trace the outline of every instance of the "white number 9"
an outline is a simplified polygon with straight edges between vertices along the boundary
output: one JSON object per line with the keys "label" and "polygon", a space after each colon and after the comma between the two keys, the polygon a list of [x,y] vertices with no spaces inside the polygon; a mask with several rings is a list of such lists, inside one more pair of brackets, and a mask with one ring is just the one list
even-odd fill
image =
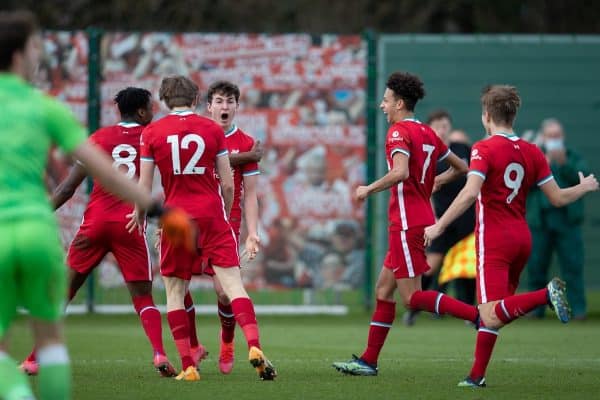
{"label": "white number 9", "polygon": [[[522,165],[514,162],[509,164],[506,168],[504,175],[504,182],[507,188],[512,189],[512,191],[506,199],[507,204],[511,204],[511,203],[517,195],[522,183],[524,176],[524,169]],[[510,177],[514,174],[514,178]]]}
{"label": "white number 9", "polygon": [[[112,166],[119,171],[122,165],[127,166],[126,176],[130,179],[134,177],[136,173],[136,167],[134,161],[137,155],[137,151],[133,146],[126,144],[121,144],[114,147],[112,153],[112,157],[114,161]],[[121,153],[128,153],[125,157],[121,157]]]}

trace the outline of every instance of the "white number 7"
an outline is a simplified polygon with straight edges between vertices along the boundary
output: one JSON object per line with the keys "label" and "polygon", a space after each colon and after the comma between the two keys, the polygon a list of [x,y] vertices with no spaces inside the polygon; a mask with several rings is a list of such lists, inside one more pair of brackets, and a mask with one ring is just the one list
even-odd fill
{"label": "white number 7", "polygon": [[427,155],[423,166],[422,177],[420,183],[424,185],[425,181],[426,174],[431,162],[431,157],[435,149],[435,146],[427,144],[423,144],[423,151],[427,153]]}

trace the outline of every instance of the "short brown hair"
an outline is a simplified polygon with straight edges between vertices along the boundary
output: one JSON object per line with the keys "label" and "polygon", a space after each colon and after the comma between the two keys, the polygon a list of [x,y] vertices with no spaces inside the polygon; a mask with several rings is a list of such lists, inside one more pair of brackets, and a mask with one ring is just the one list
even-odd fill
{"label": "short brown hair", "polygon": [[238,86],[231,82],[227,81],[218,81],[212,84],[211,84],[208,90],[207,95],[207,102],[211,104],[213,97],[217,94],[222,95],[228,97],[233,95],[237,103],[239,102],[240,94],[240,90]]}
{"label": "short brown hair", "polygon": [[163,78],[159,91],[159,99],[164,102],[171,109],[175,107],[190,107],[197,100],[199,92],[198,86],[190,79],[184,76],[178,75]]}
{"label": "short brown hair", "polygon": [[517,113],[517,111],[521,104],[521,100],[516,87],[508,85],[491,85],[484,88],[481,97],[482,108],[488,112],[493,122],[500,124],[504,124],[512,126]]}
{"label": "short brown hair", "polygon": [[37,20],[34,14],[28,11],[14,11],[10,12],[0,12],[0,70],[5,71],[9,70],[12,66],[13,56],[15,52],[24,50],[28,40],[34,33],[38,31],[38,27]]}
{"label": "short brown hair", "polygon": [[429,114],[427,120],[427,124],[431,124],[434,120],[435,121],[443,119],[448,119],[451,123],[452,121],[451,117],[449,113],[449,112],[444,109],[436,109]]}

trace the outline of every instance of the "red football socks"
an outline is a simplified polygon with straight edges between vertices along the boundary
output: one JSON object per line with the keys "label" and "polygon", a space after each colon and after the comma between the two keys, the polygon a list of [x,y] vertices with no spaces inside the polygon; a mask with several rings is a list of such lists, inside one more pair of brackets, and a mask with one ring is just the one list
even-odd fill
{"label": "red football socks", "polygon": [[193,300],[189,291],[187,291],[184,298],[184,305],[188,320],[190,339],[190,347],[198,347],[199,341],[197,335],[196,326],[195,309],[194,305]]}
{"label": "red football socks", "polygon": [[30,354],[28,356],[25,361],[34,362],[36,362],[36,352],[35,347]]}
{"label": "red football socks", "polygon": [[154,303],[151,295],[144,295],[131,298],[137,314],[139,315],[143,328],[150,342],[154,352],[155,353],[165,354],[163,346],[162,336],[161,315]]}
{"label": "red football socks", "polygon": [[231,305],[224,305],[219,300],[218,305],[218,315],[220,319],[221,325],[221,340],[225,343],[230,343],[234,340],[235,326],[236,324],[233,311]]}
{"label": "red football socks", "polygon": [[243,331],[247,341],[248,347],[249,348],[253,346],[260,348],[259,336],[259,332],[254,309],[252,301],[248,298],[241,298],[232,299],[231,306],[235,319]]}
{"label": "red football socks", "polygon": [[189,366],[193,366],[194,364],[191,354],[189,335],[189,325],[187,316],[185,310],[181,309],[167,312],[167,319],[177,348],[181,358],[182,368],[185,371]]}
{"label": "red football socks", "polygon": [[413,310],[423,310],[440,315],[449,314],[457,318],[473,322],[477,321],[478,311],[476,307],[462,302],[440,292],[429,290],[425,291],[418,291],[413,294],[410,299],[410,308]]}
{"label": "red football socks", "polygon": [[395,318],[396,303],[377,299],[376,302],[376,307],[371,320],[368,338],[367,347],[361,357],[366,362],[376,366],[380,352],[385,342],[386,338]]}
{"label": "red football socks", "polygon": [[516,295],[508,297],[502,300],[495,305],[495,313],[500,320],[506,324],[528,313],[538,307],[547,304],[547,289],[545,288],[539,290]]}
{"label": "red football socks", "polygon": [[494,346],[498,336],[498,332],[487,328],[481,327],[478,331],[476,341],[476,345],[473,365],[469,376],[474,380],[484,377],[488,365],[493,351]]}

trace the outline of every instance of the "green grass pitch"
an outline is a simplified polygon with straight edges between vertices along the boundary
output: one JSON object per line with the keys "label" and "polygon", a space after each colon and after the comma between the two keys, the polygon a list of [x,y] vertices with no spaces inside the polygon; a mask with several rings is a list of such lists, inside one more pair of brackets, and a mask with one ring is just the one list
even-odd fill
{"label": "green grass pitch", "polygon": [[[360,354],[364,346],[368,328],[369,314],[355,311],[349,317],[259,317],[264,351],[278,368],[279,378],[274,382],[260,382],[246,360],[247,354],[240,329],[236,331],[236,363],[232,375],[224,376],[218,372],[216,361],[218,354],[218,320],[216,316],[199,316],[197,325],[200,337],[211,353],[201,365],[202,380],[198,382],[180,382],[159,377],[151,365],[151,351],[135,316],[71,316],[67,318],[67,335],[73,370],[73,399],[178,399],[262,399],[500,399],[597,398],[600,387],[600,316],[595,315],[587,321],[563,325],[551,317],[543,321],[521,320],[502,330],[487,376],[488,388],[476,390],[456,387],[457,382],[466,375],[470,367],[476,331],[446,316],[443,320],[433,320],[427,315],[421,315],[415,327],[406,328],[397,320],[389,336],[380,360],[378,377],[343,377],[330,366],[333,361],[348,359],[353,352]],[[12,331],[11,354],[20,357],[25,356],[32,342],[24,321],[19,321]],[[180,368],[173,342],[163,317],[164,342],[170,359]]]}

